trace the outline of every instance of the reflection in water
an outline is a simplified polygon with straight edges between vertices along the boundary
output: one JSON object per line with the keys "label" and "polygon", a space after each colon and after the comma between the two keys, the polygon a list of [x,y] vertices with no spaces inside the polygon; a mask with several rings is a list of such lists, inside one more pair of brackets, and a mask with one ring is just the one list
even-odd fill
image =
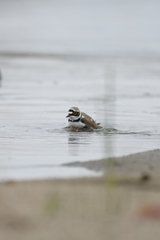
{"label": "reflection in water", "polygon": [[77,156],[79,155],[79,151],[80,137],[74,136],[72,135],[74,134],[68,134],[70,135],[68,139],[68,152],[70,156]]}
{"label": "reflection in water", "polygon": [[85,145],[90,143],[89,138],[89,137],[91,133],[85,132],[81,133],[83,132],[72,133],[74,132],[69,132],[68,143],[68,152],[70,156],[79,156],[80,147],[81,145]]}

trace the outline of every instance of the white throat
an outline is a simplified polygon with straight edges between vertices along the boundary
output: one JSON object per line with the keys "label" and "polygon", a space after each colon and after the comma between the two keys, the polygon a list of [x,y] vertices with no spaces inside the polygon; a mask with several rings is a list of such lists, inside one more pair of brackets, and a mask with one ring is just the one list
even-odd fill
{"label": "white throat", "polygon": [[82,128],[86,125],[80,121],[82,120],[76,121],[74,121],[80,119],[81,118],[81,114],[80,112],[80,116],[70,116],[69,119],[70,120],[72,121],[68,121],[68,125],[69,127]]}
{"label": "white throat", "polygon": [[81,112],[79,116],[71,116],[70,115],[69,120],[74,121],[75,121],[81,118]]}

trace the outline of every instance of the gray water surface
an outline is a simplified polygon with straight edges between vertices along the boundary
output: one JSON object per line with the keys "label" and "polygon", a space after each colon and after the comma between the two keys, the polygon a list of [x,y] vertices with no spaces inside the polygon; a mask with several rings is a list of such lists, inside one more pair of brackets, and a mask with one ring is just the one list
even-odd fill
{"label": "gray water surface", "polygon": [[[77,161],[97,160],[105,157],[126,155],[160,147],[160,30],[160,1],[156,0],[141,1],[137,0],[86,0],[78,1],[70,0],[66,1],[62,0],[57,1],[45,0],[0,0],[0,69],[2,76],[0,91],[0,179],[4,180],[13,179],[27,179],[55,177],[68,177],[89,176],[97,174],[84,169],[62,167],[61,164]],[[75,105],[101,123],[103,129],[91,132],[73,132],[65,128],[67,123],[66,117],[68,109]]]}
{"label": "gray water surface", "polygon": [[[61,167],[60,165],[65,163],[79,161],[96,160],[105,157],[126,155],[147,150],[159,148],[160,144],[160,130],[159,126],[160,118],[160,109],[159,105],[160,97],[160,83],[159,79],[160,75],[159,66],[160,61],[156,59],[151,61],[142,58],[138,59],[131,58],[111,59],[103,58],[98,60],[90,58],[82,59],[77,57],[75,62],[72,58],[64,59],[49,58],[43,57],[39,58],[31,56],[27,58],[19,56],[13,57],[8,56],[0,59],[3,72],[3,77],[0,90],[0,159],[1,179],[26,179],[56,177],[68,177],[89,176],[97,174],[84,169]],[[100,122],[103,127],[102,129],[88,132],[72,131],[66,128],[67,124],[66,116],[68,109],[72,106],[76,106]]]}

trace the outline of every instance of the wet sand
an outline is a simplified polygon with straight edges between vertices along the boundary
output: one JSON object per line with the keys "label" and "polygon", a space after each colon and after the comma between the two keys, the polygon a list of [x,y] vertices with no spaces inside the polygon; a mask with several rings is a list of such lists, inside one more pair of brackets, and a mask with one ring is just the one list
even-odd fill
{"label": "wet sand", "polygon": [[114,158],[105,159],[94,161],[78,162],[74,162],[66,164],[63,164],[63,166],[76,167],[82,167],[91,170],[104,173],[107,173],[111,171],[117,175],[121,176],[125,175],[133,176],[135,175],[139,176],[147,174],[158,173],[160,172],[160,150],[158,149],[156,150],[155,150],[144,152],[133,154],[126,156]]}
{"label": "wet sand", "polygon": [[[160,235],[159,223],[160,219],[160,179],[158,163],[160,154],[159,150],[136,154],[121,158],[116,158],[117,162],[123,162],[120,168],[124,168],[124,175],[109,175],[107,177],[54,180],[33,181],[23,182],[8,182],[0,184],[1,197],[0,198],[0,230],[1,234],[0,239],[6,240],[33,239],[42,240],[46,239],[63,240],[68,239],[72,240],[79,239],[86,239],[99,240],[113,239],[126,240],[130,239],[143,240],[159,239]],[[138,162],[140,168],[146,161],[158,164],[152,171],[152,176],[147,178],[140,178],[136,175],[125,174],[128,170],[125,164],[130,160],[130,165],[134,168],[136,159],[137,171],[138,169]],[[102,168],[102,161],[95,161],[98,167],[98,162]],[[91,161],[89,166],[95,167]]]}

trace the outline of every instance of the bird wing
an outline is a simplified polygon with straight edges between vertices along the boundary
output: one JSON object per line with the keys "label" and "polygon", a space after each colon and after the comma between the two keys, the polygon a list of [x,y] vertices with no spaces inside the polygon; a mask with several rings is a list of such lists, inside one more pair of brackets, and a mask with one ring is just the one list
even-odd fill
{"label": "bird wing", "polygon": [[81,118],[81,122],[84,123],[87,128],[91,128],[96,129],[101,128],[101,127],[97,125],[95,121],[88,115],[82,112],[81,111],[82,117]]}

